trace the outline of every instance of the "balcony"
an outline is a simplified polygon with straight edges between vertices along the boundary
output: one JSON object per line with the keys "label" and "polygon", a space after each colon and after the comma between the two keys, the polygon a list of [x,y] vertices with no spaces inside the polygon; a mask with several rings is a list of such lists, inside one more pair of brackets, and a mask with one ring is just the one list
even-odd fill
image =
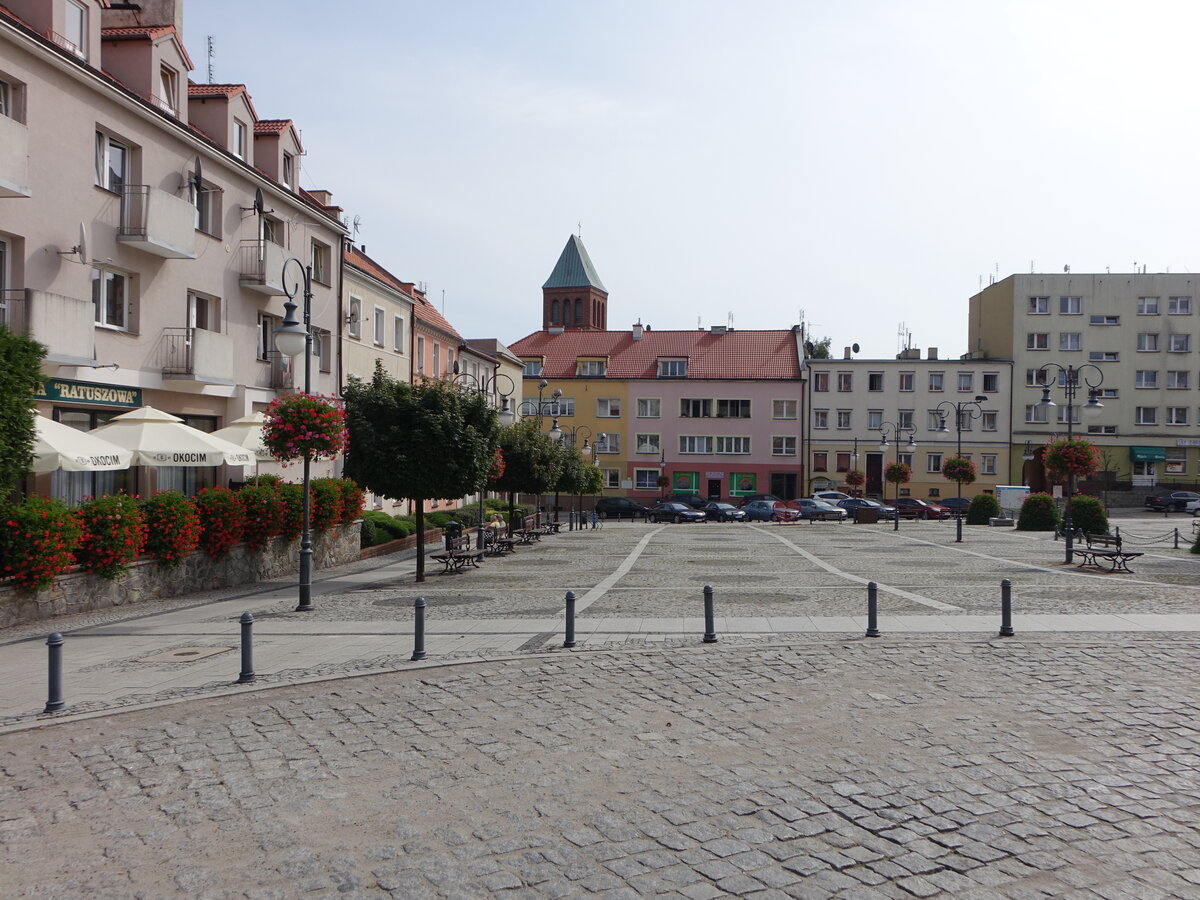
{"label": "balcony", "polygon": [[293,359],[276,351],[267,351],[266,360],[260,359],[265,364],[259,368],[261,373],[256,383],[256,387],[270,388],[283,393],[289,393],[295,390]]}
{"label": "balcony", "polygon": [[280,296],[285,294],[283,283],[283,267],[286,257],[284,249],[279,245],[267,240],[249,240],[241,242],[239,249],[239,282],[241,286],[272,296]]}
{"label": "balcony", "polygon": [[195,246],[196,207],[188,200],[146,185],[127,185],[122,192],[121,222],[118,234],[119,242],[167,259],[197,259]]}
{"label": "balcony", "polygon": [[[95,364],[95,308],[92,302],[38,290],[25,289],[23,304],[23,321],[25,334],[48,347],[46,361],[63,365],[84,365],[91,366]],[[10,304],[7,312],[12,313],[15,307]]]}
{"label": "balcony", "polygon": [[160,346],[162,355],[162,373],[165,380],[190,381],[200,385],[207,384],[233,385],[233,343],[229,336],[205,329],[190,327],[172,327],[164,329]]}
{"label": "balcony", "polygon": [[28,175],[28,127],[24,124],[6,116],[0,114],[0,198],[31,197]]}
{"label": "balcony", "polygon": [[25,291],[21,289],[0,289],[0,324],[17,334],[23,334],[25,325]]}

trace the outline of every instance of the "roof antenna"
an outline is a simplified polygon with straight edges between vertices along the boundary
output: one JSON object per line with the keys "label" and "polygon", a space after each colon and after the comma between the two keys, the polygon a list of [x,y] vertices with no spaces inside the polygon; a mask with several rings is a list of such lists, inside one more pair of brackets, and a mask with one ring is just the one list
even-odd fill
{"label": "roof antenna", "polygon": [[582,228],[581,221],[577,221],[577,236],[581,241],[582,235]]}
{"label": "roof antenna", "polygon": [[209,84],[214,84],[214,73],[213,62],[215,55],[215,36],[211,34],[207,36],[207,79]]}

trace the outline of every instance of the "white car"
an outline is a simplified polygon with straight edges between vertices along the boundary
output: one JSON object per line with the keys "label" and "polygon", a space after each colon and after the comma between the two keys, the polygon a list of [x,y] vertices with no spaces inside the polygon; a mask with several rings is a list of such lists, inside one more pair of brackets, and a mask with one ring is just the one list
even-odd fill
{"label": "white car", "polygon": [[832,491],[820,491],[816,492],[812,495],[812,499],[819,500],[835,505],[841,500],[850,499],[850,495],[843,492],[830,490]]}
{"label": "white car", "polygon": [[1187,503],[1184,510],[1195,516],[1200,516],[1200,500],[1192,500]]}

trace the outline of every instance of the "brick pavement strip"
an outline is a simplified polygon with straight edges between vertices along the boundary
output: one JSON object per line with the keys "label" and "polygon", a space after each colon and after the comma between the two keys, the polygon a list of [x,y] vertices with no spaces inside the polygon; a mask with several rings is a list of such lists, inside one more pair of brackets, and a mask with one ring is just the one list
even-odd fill
{"label": "brick pavement strip", "polygon": [[1021,640],[828,640],[532,657],[383,675],[191,702],[0,735],[0,881],[9,897],[573,896],[590,891],[616,897],[659,892],[697,899],[760,891],[763,896],[1200,896],[1200,810],[1197,806],[1200,644],[1195,638],[1156,636]]}

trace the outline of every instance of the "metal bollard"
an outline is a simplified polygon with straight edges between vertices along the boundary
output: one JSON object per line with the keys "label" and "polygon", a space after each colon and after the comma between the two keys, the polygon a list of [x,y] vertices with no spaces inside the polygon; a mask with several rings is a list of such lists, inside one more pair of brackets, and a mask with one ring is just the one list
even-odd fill
{"label": "metal bollard", "polygon": [[576,596],[573,591],[568,591],[565,596],[566,610],[566,625],[565,638],[563,648],[573,648],[576,646],[575,633],[575,616]]}
{"label": "metal bollard", "polygon": [[718,641],[715,631],[713,587],[706,585],[703,590],[704,600],[705,630],[703,638],[703,643],[713,643]]}
{"label": "metal bollard", "polygon": [[62,660],[62,650],[64,639],[62,634],[56,632],[49,635],[46,642],[49,649],[48,654],[48,699],[43,712],[48,713],[60,710],[66,705],[63,696]]}
{"label": "metal bollard", "polygon": [[1179,549],[1180,532],[1178,527],[1173,529],[1174,533],[1174,549]]}
{"label": "metal bollard", "polygon": [[1013,636],[1015,633],[1012,623],[1011,588],[1011,581],[1006,578],[1001,581],[1002,601],[1001,626],[998,636]]}
{"label": "metal bollard", "polygon": [[253,628],[254,618],[251,612],[244,612],[240,618],[241,634],[241,671],[236,683],[241,684],[250,683],[256,680],[253,664]]}
{"label": "metal bollard", "polygon": [[426,660],[425,641],[425,620],[426,600],[422,597],[417,597],[414,602],[414,649],[410,661]]}
{"label": "metal bollard", "polygon": [[876,582],[870,581],[867,586],[868,594],[868,608],[866,637],[880,637],[880,631],[878,627],[877,614],[877,593],[878,587]]}

